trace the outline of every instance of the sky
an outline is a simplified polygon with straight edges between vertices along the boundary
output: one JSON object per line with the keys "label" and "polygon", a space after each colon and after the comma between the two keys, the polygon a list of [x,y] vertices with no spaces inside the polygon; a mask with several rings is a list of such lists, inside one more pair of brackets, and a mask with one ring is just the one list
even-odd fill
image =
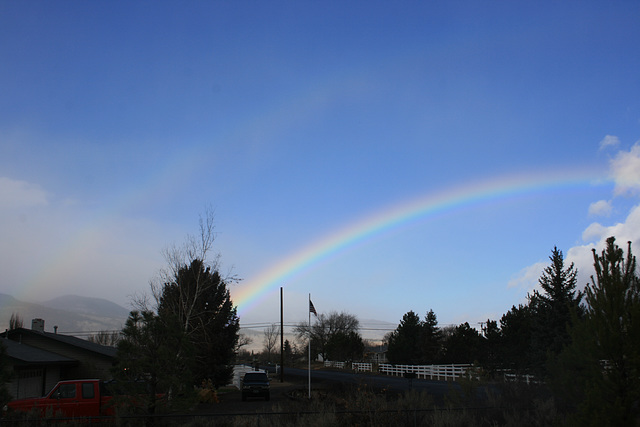
{"label": "sky", "polygon": [[129,308],[132,297],[149,292],[149,283],[166,264],[161,251],[198,234],[198,220],[210,208],[215,212],[216,242],[222,272],[242,279],[228,285],[243,326],[280,322],[280,287],[283,291],[285,324],[308,320],[308,295],[319,313],[346,312],[358,316],[364,328],[375,328],[376,320],[397,324],[410,309],[422,316],[432,309],[441,325],[497,320],[514,305],[525,303],[556,245],[579,270],[579,287],[585,287],[593,271],[592,247],[600,251],[609,235],[640,253],[640,9],[640,3],[624,1],[511,2],[457,1],[412,2],[252,1],[0,1],[0,292],[33,303],[68,294],[105,298]]}

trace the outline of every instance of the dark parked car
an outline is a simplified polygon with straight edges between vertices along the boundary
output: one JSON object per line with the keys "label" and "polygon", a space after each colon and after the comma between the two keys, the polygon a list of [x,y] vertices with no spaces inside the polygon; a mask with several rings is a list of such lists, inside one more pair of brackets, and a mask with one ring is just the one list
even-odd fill
{"label": "dark parked car", "polygon": [[249,397],[264,397],[267,402],[270,398],[270,391],[269,378],[265,372],[247,372],[242,381],[242,400],[245,401]]}

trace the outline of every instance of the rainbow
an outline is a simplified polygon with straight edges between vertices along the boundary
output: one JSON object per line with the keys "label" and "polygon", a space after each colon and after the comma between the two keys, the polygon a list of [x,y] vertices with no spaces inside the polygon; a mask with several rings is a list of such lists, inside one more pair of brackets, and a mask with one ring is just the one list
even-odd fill
{"label": "rainbow", "polygon": [[448,212],[525,194],[542,192],[551,190],[563,191],[586,185],[592,185],[605,182],[601,175],[596,175],[593,168],[580,170],[509,175],[481,181],[475,181],[417,198],[386,209],[348,225],[286,257],[279,262],[247,281],[233,293],[233,299],[237,305],[239,314],[246,313],[258,304],[270,293],[286,282],[350,247],[368,240],[375,236]]}

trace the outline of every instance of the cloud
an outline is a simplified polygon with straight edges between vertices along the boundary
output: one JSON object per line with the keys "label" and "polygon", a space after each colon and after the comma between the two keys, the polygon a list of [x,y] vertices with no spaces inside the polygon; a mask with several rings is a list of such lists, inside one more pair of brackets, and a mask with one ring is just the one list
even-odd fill
{"label": "cloud", "polygon": [[524,268],[517,274],[508,282],[508,288],[518,288],[527,290],[529,292],[536,288],[538,284],[538,280],[541,276],[544,269],[548,264],[544,262],[539,262]]}
{"label": "cloud", "polygon": [[[632,252],[637,254],[640,250],[640,203],[630,208],[628,214],[623,221],[608,225],[597,222],[592,223],[583,231],[582,236],[583,245],[577,245],[563,251],[565,255],[565,263],[567,267],[573,263],[578,271],[577,280],[577,288],[581,290],[591,281],[591,277],[594,273],[593,249],[600,253],[606,244],[606,239],[612,236],[616,237],[616,243],[626,251],[627,241],[632,241]],[[610,172],[615,182],[614,195],[624,195],[633,196],[640,195],[640,141],[628,151],[620,150],[610,162]],[[530,292],[538,287],[538,280],[547,264],[540,262],[524,268],[509,282],[508,287],[524,289]],[[589,208],[589,215],[609,216],[613,210],[611,201],[601,200],[591,204]],[[607,136],[601,143],[601,147],[617,145],[618,141],[616,137]]]}
{"label": "cloud", "polygon": [[619,145],[620,141],[618,137],[610,135],[606,135],[600,142],[599,144],[600,150],[603,150],[609,147],[614,147]]}
{"label": "cloud", "polygon": [[12,209],[39,206],[46,206],[48,203],[48,194],[38,185],[29,183],[25,181],[15,180],[5,177],[0,177],[0,209]]}
{"label": "cloud", "polygon": [[595,240],[599,240],[602,235],[605,234],[606,227],[598,223],[592,223],[583,231],[582,236],[582,240],[586,242]]}
{"label": "cloud", "polygon": [[594,216],[610,216],[612,212],[612,206],[610,202],[605,200],[601,200],[593,203],[589,206],[589,215]]}
{"label": "cloud", "polygon": [[624,151],[620,151],[610,162],[611,173],[615,182],[614,195],[636,195],[640,194],[640,143],[637,142],[628,152]]}

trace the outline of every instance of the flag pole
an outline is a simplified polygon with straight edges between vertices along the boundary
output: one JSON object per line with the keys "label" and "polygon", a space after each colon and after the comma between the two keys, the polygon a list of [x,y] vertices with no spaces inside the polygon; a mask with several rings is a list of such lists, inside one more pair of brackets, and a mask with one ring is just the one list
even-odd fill
{"label": "flag pole", "polygon": [[311,399],[311,308],[310,310],[311,305],[310,292],[309,294],[309,304],[308,308],[309,324],[308,322],[309,328],[309,335],[308,340],[309,338],[308,360],[308,398]]}

